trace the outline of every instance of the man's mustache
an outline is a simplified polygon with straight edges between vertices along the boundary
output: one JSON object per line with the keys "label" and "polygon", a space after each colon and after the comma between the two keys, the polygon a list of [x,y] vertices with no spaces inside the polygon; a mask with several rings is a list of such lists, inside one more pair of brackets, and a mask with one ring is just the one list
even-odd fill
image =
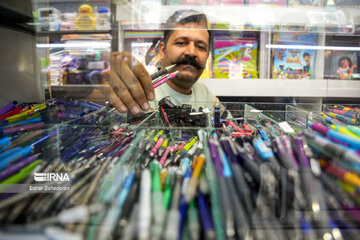
{"label": "man's mustache", "polygon": [[203,69],[200,64],[196,61],[195,57],[188,56],[184,56],[186,57],[181,58],[176,61],[176,65],[186,64],[191,65],[200,70],[201,69]]}

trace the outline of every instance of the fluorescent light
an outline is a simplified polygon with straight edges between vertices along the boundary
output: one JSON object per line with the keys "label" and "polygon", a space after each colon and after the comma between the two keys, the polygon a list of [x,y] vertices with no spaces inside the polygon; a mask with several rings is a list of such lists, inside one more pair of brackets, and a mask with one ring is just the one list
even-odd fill
{"label": "fluorescent light", "polygon": [[85,48],[110,48],[111,46],[112,45],[108,42],[82,42],[80,43],[63,43],[45,44],[36,44],[36,47],[39,48],[78,48],[82,49]]}
{"label": "fluorescent light", "polygon": [[319,46],[301,45],[278,45],[268,44],[264,47],[269,48],[273,48],[292,49],[304,49],[323,50],[336,50],[353,51],[360,51],[360,47],[351,47],[333,46]]}

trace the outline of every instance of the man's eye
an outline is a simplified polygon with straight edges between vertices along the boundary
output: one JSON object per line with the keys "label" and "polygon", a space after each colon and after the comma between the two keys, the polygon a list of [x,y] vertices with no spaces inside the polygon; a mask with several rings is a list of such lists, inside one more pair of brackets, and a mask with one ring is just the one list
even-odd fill
{"label": "man's eye", "polygon": [[204,46],[199,45],[201,46],[199,46],[198,44],[198,48],[205,51],[208,49]]}
{"label": "man's eye", "polygon": [[185,42],[176,42],[176,45],[181,45],[179,46],[184,45],[185,45]]}

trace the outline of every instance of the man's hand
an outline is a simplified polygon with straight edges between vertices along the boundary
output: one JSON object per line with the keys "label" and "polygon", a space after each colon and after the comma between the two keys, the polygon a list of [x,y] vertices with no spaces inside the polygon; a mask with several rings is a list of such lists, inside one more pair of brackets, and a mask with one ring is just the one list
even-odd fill
{"label": "man's hand", "polygon": [[111,65],[110,78],[110,82],[111,88],[108,88],[107,96],[110,103],[120,112],[124,112],[128,109],[134,114],[140,113],[139,107],[145,111],[150,109],[149,101],[154,100],[155,96],[154,89],[152,85],[152,79],[142,64],[137,61],[129,52],[112,52],[110,61]]}

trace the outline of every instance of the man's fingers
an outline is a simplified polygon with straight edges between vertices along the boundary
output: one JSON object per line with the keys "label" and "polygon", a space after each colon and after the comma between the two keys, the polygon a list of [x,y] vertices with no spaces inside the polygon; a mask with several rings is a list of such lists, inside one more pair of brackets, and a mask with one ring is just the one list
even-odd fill
{"label": "man's fingers", "polygon": [[113,55],[113,61],[118,61],[118,64],[114,67],[114,71],[122,78],[122,74],[123,74],[122,70],[123,70],[124,63],[128,66],[132,73],[134,73],[136,77],[139,81],[142,87],[145,91],[147,98],[147,100],[151,101],[155,99],[154,89],[152,84],[152,80],[149,74],[142,64],[134,57],[128,52],[124,52],[122,53],[118,53]]}
{"label": "man's fingers", "polygon": [[153,87],[152,80],[146,69],[145,69],[143,65],[139,64],[138,64],[133,67],[133,71],[137,77],[139,79],[142,86],[145,91],[146,95],[148,100],[151,101],[155,99],[154,89]]}
{"label": "man's fingers", "polygon": [[117,96],[111,87],[109,86],[106,91],[106,94],[108,98],[109,103],[116,108],[119,112],[124,113],[128,110],[127,109],[125,105],[123,103]]}
{"label": "man's fingers", "polygon": [[129,67],[125,64],[124,64],[120,66],[120,69],[121,73],[120,77],[123,82],[126,86],[130,92],[132,96],[143,110],[149,110],[149,104],[143,88],[139,80]]}
{"label": "man's fingers", "polygon": [[127,86],[118,78],[114,72],[110,72],[110,74],[112,89],[120,100],[124,103],[127,108],[135,115],[141,112],[137,104],[134,100],[129,91],[128,90]]}

